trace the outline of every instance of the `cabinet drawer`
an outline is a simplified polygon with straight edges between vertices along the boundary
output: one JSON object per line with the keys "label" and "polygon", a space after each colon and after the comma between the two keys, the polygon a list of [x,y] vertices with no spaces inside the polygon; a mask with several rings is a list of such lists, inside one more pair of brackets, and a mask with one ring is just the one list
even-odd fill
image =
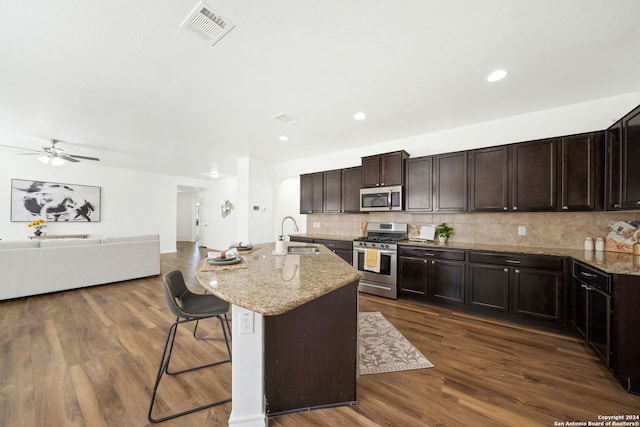
{"label": "cabinet drawer", "polygon": [[452,250],[436,249],[420,247],[415,247],[399,246],[398,254],[402,257],[407,257],[425,259],[443,259],[465,261],[465,251]]}
{"label": "cabinet drawer", "polygon": [[601,271],[578,262],[574,262],[573,269],[573,277],[606,293],[611,295],[611,276],[608,274]]}
{"label": "cabinet drawer", "polygon": [[562,270],[563,260],[562,258],[550,256],[526,255],[501,254],[478,252],[470,252],[469,257],[469,261],[475,263],[503,265],[517,267],[523,267],[553,270]]}

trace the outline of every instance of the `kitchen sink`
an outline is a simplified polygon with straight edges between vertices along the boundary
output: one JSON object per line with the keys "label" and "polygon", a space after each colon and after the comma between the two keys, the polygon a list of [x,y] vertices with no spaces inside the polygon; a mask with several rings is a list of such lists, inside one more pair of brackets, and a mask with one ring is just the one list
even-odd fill
{"label": "kitchen sink", "polygon": [[289,246],[287,249],[287,253],[290,254],[312,254],[319,253],[320,251],[318,247],[312,246]]}

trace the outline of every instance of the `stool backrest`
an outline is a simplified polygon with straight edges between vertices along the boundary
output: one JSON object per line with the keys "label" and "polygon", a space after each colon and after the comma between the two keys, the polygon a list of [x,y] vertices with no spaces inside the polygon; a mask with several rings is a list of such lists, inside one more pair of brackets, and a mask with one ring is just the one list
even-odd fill
{"label": "stool backrest", "polygon": [[179,302],[183,296],[189,292],[184,280],[182,273],[178,270],[174,270],[164,275],[163,280],[163,286],[167,303],[173,314],[179,317],[185,317],[185,313],[180,308]]}

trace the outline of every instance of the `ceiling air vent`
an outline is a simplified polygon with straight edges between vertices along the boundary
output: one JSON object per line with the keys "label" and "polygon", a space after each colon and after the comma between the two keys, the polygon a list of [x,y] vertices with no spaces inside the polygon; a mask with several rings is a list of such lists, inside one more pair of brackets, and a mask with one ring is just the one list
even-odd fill
{"label": "ceiling air vent", "polygon": [[274,119],[280,121],[285,124],[288,125],[292,125],[300,123],[299,120],[296,119],[284,113],[280,113],[271,117]]}
{"label": "ceiling air vent", "polygon": [[201,1],[190,14],[182,23],[181,26],[189,28],[208,39],[213,46],[236,26],[220,16],[217,12],[213,11],[209,5]]}

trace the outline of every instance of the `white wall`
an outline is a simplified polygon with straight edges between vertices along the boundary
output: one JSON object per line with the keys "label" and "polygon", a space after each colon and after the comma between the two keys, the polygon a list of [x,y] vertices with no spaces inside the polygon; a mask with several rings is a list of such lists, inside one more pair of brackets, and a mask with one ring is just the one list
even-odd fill
{"label": "white wall", "polygon": [[640,91],[628,94],[577,104],[461,127],[368,146],[279,164],[276,169],[276,178],[277,182],[306,173],[355,166],[361,163],[360,157],[403,149],[413,157],[505,144],[605,129],[640,103]]}
{"label": "white wall", "polygon": [[[237,206],[239,202],[238,195],[238,177],[229,177],[215,180],[210,186],[208,190],[200,191],[200,197],[208,199],[207,211],[203,213],[202,221],[206,224],[206,245],[208,248],[221,250],[227,248],[231,243],[240,241],[237,233],[239,214]],[[221,207],[225,200],[229,200],[235,207],[228,216],[222,218]]]}
{"label": "white wall", "polygon": [[206,181],[106,167],[99,164],[85,162],[54,167],[40,163],[35,157],[17,155],[4,150],[0,155],[0,238],[7,240],[12,239],[24,239],[33,232],[26,227],[26,222],[10,222],[11,179],[23,179],[96,186],[101,187],[101,222],[87,222],[49,223],[46,231],[50,234],[66,234],[87,233],[97,237],[157,233],[161,234],[161,252],[176,252],[177,190],[178,184],[204,188],[211,183]]}

